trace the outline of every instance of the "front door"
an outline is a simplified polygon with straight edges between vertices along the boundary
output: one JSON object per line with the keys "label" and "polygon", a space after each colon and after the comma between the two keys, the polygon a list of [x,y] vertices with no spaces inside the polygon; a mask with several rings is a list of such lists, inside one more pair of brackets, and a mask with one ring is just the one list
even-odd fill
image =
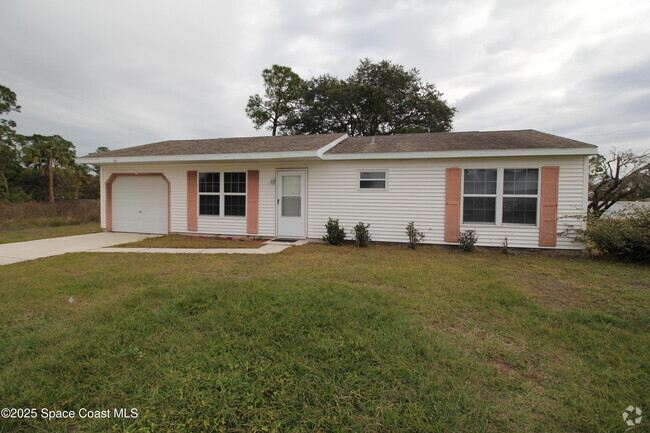
{"label": "front door", "polygon": [[277,236],[291,238],[306,238],[306,170],[278,170],[276,178],[277,210]]}

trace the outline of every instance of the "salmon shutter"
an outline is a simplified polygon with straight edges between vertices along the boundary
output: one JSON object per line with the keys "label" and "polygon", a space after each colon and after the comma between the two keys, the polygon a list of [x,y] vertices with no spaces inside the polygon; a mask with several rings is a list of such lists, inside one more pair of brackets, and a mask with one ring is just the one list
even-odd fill
{"label": "salmon shutter", "polygon": [[247,207],[246,211],[247,219],[247,234],[258,234],[259,208],[259,170],[249,170],[248,173],[247,198]]}
{"label": "salmon shutter", "polygon": [[197,184],[197,171],[188,171],[187,174],[187,231],[198,231],[198,226],[197,197],[198,193]]}
{"label": "salmon shutter", "polygon": [[539,234],[539,246],[555,247],[557,238],[558,191],[559,187],[559,166],[547,166],[542,168],[541,173],[540,213]]}
{"label": "salmon shutter", "polygon": [[446,186],[445,209],[445,242],[459,242],[460,226],[460,211],[461,189],[461,168],[446,168]]}

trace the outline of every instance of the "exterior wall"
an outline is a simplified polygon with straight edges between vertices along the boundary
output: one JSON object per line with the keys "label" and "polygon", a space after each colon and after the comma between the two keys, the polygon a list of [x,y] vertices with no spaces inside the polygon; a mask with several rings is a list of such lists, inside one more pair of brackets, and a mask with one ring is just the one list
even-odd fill
{"label": "exterior wall", "polygon": [[[582,214],[586,211],[587,191],[587,156],[563,156],[559,157],[530,157],[392,160],[253,162],[138,164],[111,164],[102,167],[102,227],[105,227],[105,182],[112,173],[132,173],[163,172],[171,184],[171,232],[187,233],[187,171],[236,171],[259,170],[259,236],[275,236],[275,220],[276,210],[274,177],[276,169],[307,168],[308,238],[321,238],[325,232],[324,225],[329,217],[338,218],[348,232],[358,222],[370,223],[370,231],[374,241],[406,242],[405,225],[413,220],[417,228],[425,233],[425,243],[444,244],[445,172],[446,167],[475,168],[532,168],[544,166],[560,166],[558,213],[558,232],[562,231],[569,225],[582,225],[579,218],[565,216]],[[535,226],[462,224],[461,230],[476,229],[479,246],[500,246],[507,235],[509,247],[538,248],[539,227]],[[198,216],[198,233],[247,235],[246,217],[228,217]],[[360,170],[387,170],[387,190],[359,190],[358,179]],[[557,248],[568,249],[582,248],[566,238],[558,237]]]}

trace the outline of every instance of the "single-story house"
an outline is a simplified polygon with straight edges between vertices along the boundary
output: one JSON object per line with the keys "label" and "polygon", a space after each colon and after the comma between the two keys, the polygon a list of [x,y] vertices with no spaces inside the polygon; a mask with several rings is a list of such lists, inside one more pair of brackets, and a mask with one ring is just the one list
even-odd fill
{"label": "single-story house", "polygon": [[333,134],[167,141],[126,148],[78,158],[77,162],[101,166],[101,227],[108,231],[156,233],[210,234],[289,238],[322,238],[328,217],[337,218],[348,234],[357,222],[369,223],[372,240],[388,242],[406,242],[405,226],[411,221],[425,234],[424,244],[456,244],[461,231],[475,230],[480,246],[501,246],[506,238],[510,247],[576,249],[583,247],[557,234],[568,226],[584,224],[577,216],[586,213],[588,188],[588,158],[597,151],[597,146],[533,130],[425,133],[369,137],[350,137],[345,134]]}

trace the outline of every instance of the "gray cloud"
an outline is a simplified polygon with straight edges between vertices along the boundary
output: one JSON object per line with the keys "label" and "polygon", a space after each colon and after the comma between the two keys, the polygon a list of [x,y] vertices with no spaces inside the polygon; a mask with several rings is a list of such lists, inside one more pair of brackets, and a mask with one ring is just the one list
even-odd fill
{"label": "gray cloud", "polygon": [[244,108],[248,95],[261,91],[261,70],[274,63],[289,65],[304,77],[327,73],[346,78],[362,58],[387,59],[420,70],[425,81],[434,82],[459,111],[454,122],[454,130],[475,130],[533,128],[596,144],[605,150],[612,146],[647,149],[650,132],[650,55],[644,46],[650,35],[645,23],[650,19],[650,3],[631,1],[552,1],[532,3],[524,0],[404,1],[287,1],[215,2],[206,0],[170,1],[89,1],[5,0],[0,5],[0,82],[16,91],[24,111],[13,116],[22,133],[60,134],[76,143],[80,155],[102,146],[117,148],[166,139],[259,135],[245,115]]}

